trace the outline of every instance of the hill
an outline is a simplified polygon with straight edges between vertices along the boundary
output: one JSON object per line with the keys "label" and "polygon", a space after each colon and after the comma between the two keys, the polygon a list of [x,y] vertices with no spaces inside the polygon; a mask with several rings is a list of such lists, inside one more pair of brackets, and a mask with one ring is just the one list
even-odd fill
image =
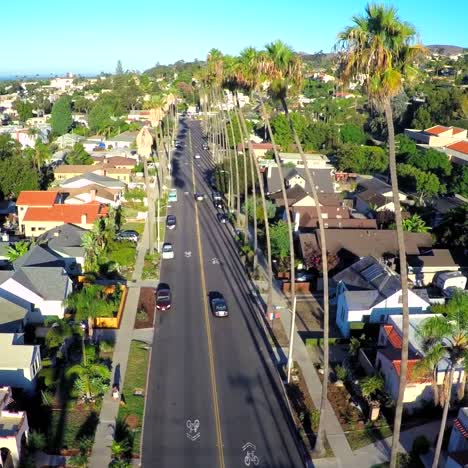
{"label": "hill", "polygon": [[436,53],[440,53],[443,55],[448,55],[446,56],[460,54],[467,50],[466,48],[458,46],[450,45],[428,45],[426,46],[431,52]]}

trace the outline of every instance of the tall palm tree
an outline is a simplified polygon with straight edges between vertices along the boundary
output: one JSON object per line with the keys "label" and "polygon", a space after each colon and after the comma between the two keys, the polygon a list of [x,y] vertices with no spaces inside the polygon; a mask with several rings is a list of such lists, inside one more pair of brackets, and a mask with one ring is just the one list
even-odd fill
{"label": "tall palm tree", "polygon": [[[280,101],[286,116],[304,167],[306,178],[312,194],[317,212],[321,245],[321,251],[323,270],[323,285],[324,337],[324,376],[322,386],[319,427],[316,440],[315,449],[319,454],[324,454],[325,418],[325,411],[327,399],[329,372],[329,315],[328,268],[325,229],[315,182],[312,174],[309,170],[307,161],[289,113],[287,102],[287,96],[290,91],[300,89],[302,82],[302,65],[299,56],[288,46],[279,40],[266,45],[266,52],[261,55],[260,62],[260,68],[269,80],[268,92],[273,99]],[[292,346],[290,341],[290,350],[288,362],[288,374],[292,363]],[[293,326],[295,326],[295,319],[296,311],[293,303]]]}
{"label": "tall palm tree", "polygon": [[82,380],[85,385],[85,389],[86,397],[89,401],[93,396],[93,392],[92,379],[98,377],[104,379],[108,379],[110,376],[110,372],[108,368],[103,364],[90,361],[86,362],[84,361],[74,365],[67,369],[65,373],[66,377],[68,378],[76,376]]}
{"label": "tall palm tree", "polygon": [[453,296],[447,304],[432,307],[432,312],[438,312],[444,315],[435,315],[423,321],[417,332],[422,339],[425,356],[419,364],[421,369],[431,370],[435,363],[448,362],[448,382],[441,423],[433,461],[432,468],[438,468],[442,444],[452,392],[453,380],[455,371],[463,366],[468,372],[468,296],[462,291]]}
{"label": "tall palm tree", "polygon": [[414,77],[415,71],[412,65],[414,61],[424,50],[419,44],[414,44],[416,31],[413,26],[400,20],[395,9],[384,5],[368,4],[364,16],[353,16],[353,24],[338,34],[337,48],[341,51],[343,59],[339,71],[344,84],[357,76],[364,78],[364,86],[368,93],[370,100],[377,109],[384,112],[388,131],[389,163],[393,200],[395,207],[395,223],[398,246],[402,295],[402,307],[403,311],[401,365],[399,391],[395,414],[391,455],[390,468],[396,467],[403,408],[403,400],[407,377],[409,330],[408,283],[405,245],[398,186],[395,150],[395,140],[392,105],[391,101],[402,89],[404,79],[408,80]]}

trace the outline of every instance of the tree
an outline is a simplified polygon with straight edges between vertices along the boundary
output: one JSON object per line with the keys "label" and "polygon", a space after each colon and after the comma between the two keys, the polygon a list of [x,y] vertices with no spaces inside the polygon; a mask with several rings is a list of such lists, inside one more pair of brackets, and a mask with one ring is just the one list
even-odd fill
{"label": "tree", "polygon": [[442,315],[435,315],[423,321],[417,331],[422,341],[425,354],[419,365],[429,371],[433,369],[434,363],[439,363],[444,360],[448,360],[448,383],[442,418],[432,466],[434,468],[438,467],[443,438],[446,426],[448,412],[450,405],[454,375],[455,370],[463,366],[468,370],[468,295],[461,291],[453,296],[448,303],[431,307],[431,311]]}
{"label": "tree", "polygon": [[13,156],[17,156],[21,154],[21,144],[17,141],[12,139],[9,134],[5,133],[6,134],[0,134],[0,161],[7,159]]}
{"label": "tree", "polygon": [[8,261],[12,263],[13,262],[24,255],[29,251],[30,243],[27,241],[19,241],[12,245],[7,248],[7,257]]}
{"label": "tree", "polygon": [[459,194],[468,199],[468,166],[460,166],[456,165],[452,174],[452,179],[450,182],[449,191],[454,193]]}
{"label": "tree", "polygon": [[[290,129],[287,117],[283,114],[278,114],[273,118],[271,120],[271,126],[274,133],[276,142],[280,145],[283,151],[288,151],[294,142],[294,139]],[[297,112],[291,113],[291,118],[297,130],[299,138],[302,142],[304,139],[304,134],[308,126],[308,122],[305,116]]]}
{"label": "tree", "polygon": [[451,210],[445,214],[441,222],[434,230],[438,242],[444,246],[454,248],[468,249],[468,204],[464,204]]}
{"label": "tree", "polygon": [[50,160],[52,156],[50,148],[39,139],[37,139],[34,148],[29,147],[25,149],[25,154],[30,157],[31,160],[36,169],[40,170],[44,164]]}
{"label": "tree", "polygon": [[45,341],[47,348],[51,350],[55,350],[61,347],[64,343],[66,339],[72,336],[76,333],[81,333],[81,329],[78,324],[74,326],[64,319],[58,319],[54,321],[51,327],[48,331],[46,335]]}
{"label": "tree", "polygon": [[343,143],[364,144],[367,139],[366,135],[362,128],[355,124],[348,123],[341,126],[340,131],[341,140]]}
{"label": "tree", "polygon": [[110,376],[110,372],[106,365],[100,363],[88,362],[83,361],[68,368],[65,373],[67,378],[75,377],[75,388],[80,397],[85,396],[88,401],[96,396],[104,394],[103,393],[109,385],[108,381]]}
{"label": "tree", "polygon": [[282,261],[288,257],[290,249],[287,222],[280,221],[275,224],[271,225],[271,241],[272,255]]}
{"label": "tree", "polygon": [[406,161],[417,154],[418,150],[416,143],[410,138],[403,134],[398,134],[395,139],[396,151],[397,158],[402,160],[402,162]]}
{"label": "tree", "polygon": [[407,163],[416,167],[424,171],[429,171],[435,174],[439,177],[450,176],[452,169],[452,165],[446,154],[430,148],[426,150],[420,150],[408,157],[406,161]]}
{"label": "tree", "polygon": [[97,100],[89,113],[88,119],[88,123],[90,130],[101,134],[106,130],[113,127],[115,124],[115,120],[113,120],[114,114],[114,106],[110,103],[106,102],[102,100]]}
{"label": "tree", "polygon": [[364,86],[374,107],[385,114],[387,128],[389,152],[389,162],[393,199],[395,207],[395,220],[399,254],[401,284],[402,288],[402,313],[403,317],[402,332],[401,371],[398,396],[395,413],[390,468],[396,468],[407,373],[409,332],[408,284],[405,246],[399,195],[396,163],[394,121],[392,105],[392,99],[400,93],[403,87],[403,81],[410,82],[415,76],[414,61],[425,51],[422,46],[414,42],[416,32],[413,26],[400,20],[395,9],[384,5],[368,4],[365,10],[365,16],[353,16],[353,24],[338,34],[338,47],[342,52],[343,61],[340,68],[340,76],[345,83],[359,75],[364,77]]}
{"label": "tree", "polygon": [[92,165],[94,162],[90,155],[87,152],[84,147],[82,143],[75,143],[72,150],[68,152],[65,158],[65,163],[71,165]]}
{"label": "tree", "polygon": [[33,106],[30,102],[19,99],[17,99],[13,104],[13,108],[15,109],[18,114],[20,122],[26,122],[28,119],[33,117]]}
{"label": "tree", "polygon": [[388,156],[385,150],[379,147],[371,146],[357,146],[353,144],[345,144],[337,151],[338,163],[340,170],[362,174],[371,174],[377,172],[384,172],[388,167]]}
{"label": "tree", "polygon": [[426,172],[408,164],[397,164],[398,175],[401,180],[403,185],[407,186],[411,190],[415,191],[419,196],[419,202],[422,206],[425,197],[430,198],[439,194],[442,194],[446,192],[445,186],[443,186],[437,176],[429,172]]}
{"label": "tree", "polygon": [[117,75],[118,76],[123,74],[123,68],[121,60],[119,59],[117,62],[115,73],[115,75]]}
{"label": "tree", "polygon": [[382,391],[384,387],[384,381],[381,375],[375,373],[375,375],[364,377],[359,383],[360,388],[363,396],[365,398],[370,402],[374,401],[375,396],[378,392]]}
{"label": "tree", "polygon": [[4,197],[17,197],[22,190],[39,190],[39,177],[38,173],[32,165],[32,162],[28,159],[18,155],[4,160],[0,160],[0,193],[2,193]]}
{"label": "tree", "polygon": [[53,106],[51,115],[50,122],[54,135],[60,136],[68,132],[72,125],[73,121],[71,107],[71,100],[67,95],[66,97],[62,97],[55,102]]}
{"label": "tree", "polygon": [[[256,202],[256,213],[257,221],[263,223],[265,218],[262,204],[261,200],[257,199]],[[244,212],[246,211],[250,219],[253,219],[253,213],[254,207],[253,202],[253,198],[250,196],[244,204]],[[268,220],[274,218],[276,213],[276,205],[268,199],[266,202]]]}
{"label": "tree", "polygon": [[403,220],[403,229],[408,232],[420,233],[424,233],[429,231],[429,229],[430,229],[418,214],[414,214],[409,218]]}

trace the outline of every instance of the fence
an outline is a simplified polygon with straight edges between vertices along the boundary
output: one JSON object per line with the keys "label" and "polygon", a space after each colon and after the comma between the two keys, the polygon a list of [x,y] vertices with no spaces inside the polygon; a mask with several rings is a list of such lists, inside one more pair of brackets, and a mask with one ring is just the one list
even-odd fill
{"label": "fence", "polygon": [[94,319],[94,328],[104,328],[115,329],[119,328],[125,305],[128,292],[128,288],[123,285],[119,285],[122,290],[122,296],[116,317],[98,317]]}

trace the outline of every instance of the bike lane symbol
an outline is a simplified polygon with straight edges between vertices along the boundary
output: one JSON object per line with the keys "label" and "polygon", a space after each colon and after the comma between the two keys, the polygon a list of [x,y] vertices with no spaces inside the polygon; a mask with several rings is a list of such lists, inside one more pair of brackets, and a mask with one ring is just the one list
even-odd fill
{"label": "bike lane symbol", "polygon": [[192,422],[190,419],[186,421],[186,428],[187,428],[189,432],[186,432],[186,435],[189,440],[194,441],[201,437],[199,436],[201,435],[199,431],[200,425],[200,421],[197,419],[193,421]]}
{"label": "bike lane symbol", "polygon": [[242,448],[244,459],[243,459],[245,466],[250,466],[251,464],[254,466],[258,466],[260,463],[260,459],[255,453],[256,449],[255,445],[249,442],[247,442]]}

